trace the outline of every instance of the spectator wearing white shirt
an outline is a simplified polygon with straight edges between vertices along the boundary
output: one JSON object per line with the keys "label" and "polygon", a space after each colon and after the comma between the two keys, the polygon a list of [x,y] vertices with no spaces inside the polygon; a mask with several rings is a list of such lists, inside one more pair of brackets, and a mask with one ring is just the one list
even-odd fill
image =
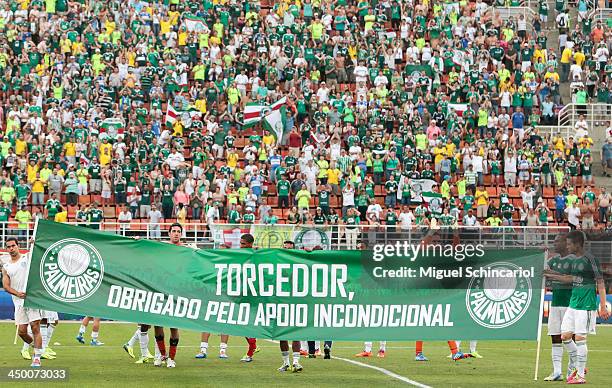
{"label": "spectator wearing white shirt", "polygon": [[567,217],[568,223],[571,229],[574,230],[578,228],[580,224],[580,217],[581,215],[580,208],[575,205],[575,203],[571,202],[567,208],[565,210],[566,215],[567,213]]}
{"label": "spectator wearing white shirt", "polygon": [[408,205],[404,205],[398,217],[398,221],[400,222],[400,228],[402,231],[406,231],[410,230],[415,220],[415,217],[411,210],[409,209]]}
{"label": "spectator wearing white shirt", "polygon": [[504,160],[504,177],[506,186],[516,186],[517,164],[517,160],[516,156],[511,149],[506,156]]}
{"label": "spectator wearing white shirt", "polygon": [[121,211],[118,216],[118,220],[120,228],[121,233],[124,237],[125,235],[126,230],[130,229],[130,223],[132,220],[132,214],[128,209],[126,205],[123,205]]}

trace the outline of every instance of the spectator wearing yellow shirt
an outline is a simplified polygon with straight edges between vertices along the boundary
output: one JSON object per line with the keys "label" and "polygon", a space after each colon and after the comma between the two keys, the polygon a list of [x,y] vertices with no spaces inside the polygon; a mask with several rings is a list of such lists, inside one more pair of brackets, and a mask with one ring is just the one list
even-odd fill
{"label": "spectator wearing yellow shirt", "polygon": [[562,52],[560,62],[561,75],[560,73],[561,82],[567,82],[570,70],[571,60],[573,56],[573,52],[572,49],[567,46],[566,46]]}
{"label": "spectator wearing yellow shirt", "polygon": [[[315,17],[313,21],[309,27],[307,28],[309,29],[311,33],[312,39],[316,41],[321,40],[323,34],[324,28],[324,27],[319,18]],[[366,32],[367,30],[367,21],[366,23]]]}
{"label": "spectator wearing yellow shirt", "polygon": [[337,196],[341,195],[340,194],[339,180],[341,175],[341,170],[337,166],[335,161],[332,161],[327,171],[327,182],[330,186],[333,195]]}
{"label": "spectator wearing yellow shirt", "polygon": [[112,145],[108,143],[108,139],[106,138],[105,137],[99,147],[99,151],[100,165],[104,166],[108,165],[111,161],[112,157]]}
{"label": "spectator wearing yellow shirt", "polygon": [[582,67],[583,64],[586,58],[584,53],[583,53],[581,49],[578,50],[580,51],[576,51],[573,56],[573,58],[575,62],[578,66]]}
{"label": "spectator wearing yellow shirt", "polygon": [[487,217],[488,207],[488,202],[489,196],[485,188],[481,185],[479,185],[475,193],[475,196],[477,208],[477,218],[483,219]]}
{"label": "spectator wearing yellow shirt", "polygon": [[24,139],[23,134],[20,133],[15,141],[15,154],[20,157],[25,157],[27,153],[27,143]]}
{"label": "spectator wearing yellow shirt", "polygon": [[44,193],[46,181],[42,180],[38,171],[35,177],[31,182],[32,190],[32,205],[44,205]]}
{"label": "spectator wearing yellow shirt", "polygon": [[66,208],[61,206],[59,206],[57,210],[58,211],[55,215],[54,217],[54,221],[59,223],[63,223],[67,222],[68,218],[68,213]]}
{"label": "spectator wearing yellow shirt", "polygon": [[27,179],[28,183],[32,183],[36,178],[37,174],[39,171],[39,166],[34,160],[30,160],[28,165],[26,169]]}
{"label": "spectator wearing yellow shirt", "polygon": [[67,160],[69,164],[76,164],[76,143],[74,137],[70,137],[68,142],[65,143],[63,147],[65,154]]}
{"label": "spectator wearing yellow shirt", "polygon": [[239,156],[235,148],[229,148],[227,152],[227,165],[230,169],[230,171],[232,171],[236,168],[239,158]]}

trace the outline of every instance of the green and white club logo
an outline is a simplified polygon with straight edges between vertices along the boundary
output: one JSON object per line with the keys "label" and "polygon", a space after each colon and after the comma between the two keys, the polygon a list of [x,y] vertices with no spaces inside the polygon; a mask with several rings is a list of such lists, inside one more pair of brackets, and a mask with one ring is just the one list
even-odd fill
{"label": "green and white club logo", "polygon": [[295,244],[297,248],[312,248],[318,246],[324,249],[329,249],[330,245],[330,240],[325,230],[314,228],[310,228],[301,230],[295,237]]}
{"label": "green and white club logo", "polygon": [[104,265],[100,254],[93,245],[83,240],[74,238],[66,238],[53,244],[44,252],[40,265],[40,275],[42,284],[48,293],[56,299],[65,302],[79,302],[86,299],[95,293],[101,284],[104,272]]}
{"label": "green and white club logo", "polygon": [[522,269],[514,264],[506,262],[497,262],[483,268],[482,274],[487,276],[473,277],[469,284],[466,294],[466,307],[471,318],[480,325],[487,328],[496,329],[508,327],[519,321],[529,308],[532,296],[531,278],[524,276]]}

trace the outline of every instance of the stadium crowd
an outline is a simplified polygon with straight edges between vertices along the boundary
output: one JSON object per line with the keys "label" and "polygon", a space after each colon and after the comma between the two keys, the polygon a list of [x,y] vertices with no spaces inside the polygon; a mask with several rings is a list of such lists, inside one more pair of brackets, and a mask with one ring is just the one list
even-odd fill
{"label": "stadium crowd", "polygon": [[[559,85],[570,83],[574,103],[611,102],[611,27],[600,22],[593,24],[578,1],[579,20],[570,20],[567,1],[557,0],[553,10],[542,0],[535,21],[520,16],[504,22],[484,1],[370,0],[290,0],[278,1],[218,0],[190,1],[4,0],[0,2],[0,222],[14,220],[23,229],[35,216],[98,225],[103,219],[125,223],[140,219],[155,225],[161,221],[253,223],[438,224],[536,225],[561,224],[588,229],[610,225],[612,195],[594,182],[591,129],[584,118],[577,122],[574,136],[540,134],[537,125],[553,125],[563,103]],[[273,132],[245,124],[244,109],[247,103],[270,105],[284,98],[284,134],[278,145]],[[434,212],[422,198],[417,202],[410,181],[433,178],[442,203]],[[612,136],[600,151],[605,174],[612,170]],[[559,41],[548,41],[546,28],[559,30]],[[180,114],[168,121],[169,106]]]}

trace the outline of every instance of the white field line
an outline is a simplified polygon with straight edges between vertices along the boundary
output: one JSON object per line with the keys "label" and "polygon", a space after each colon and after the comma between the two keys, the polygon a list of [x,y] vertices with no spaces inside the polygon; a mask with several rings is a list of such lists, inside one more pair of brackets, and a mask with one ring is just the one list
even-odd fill
{"label": "white field line", "polygon": [[[428,386],[415,381],[408,378],[395,373],[383,368],[371,365],[348,359],[332,356],[332,358],[362,367],[372,369],[382,373],[387,376],[401,381],[408,384],[422,388],[432,388]],[[279,343],[279,341],[273,340],[265,340],[273,343]]]}

